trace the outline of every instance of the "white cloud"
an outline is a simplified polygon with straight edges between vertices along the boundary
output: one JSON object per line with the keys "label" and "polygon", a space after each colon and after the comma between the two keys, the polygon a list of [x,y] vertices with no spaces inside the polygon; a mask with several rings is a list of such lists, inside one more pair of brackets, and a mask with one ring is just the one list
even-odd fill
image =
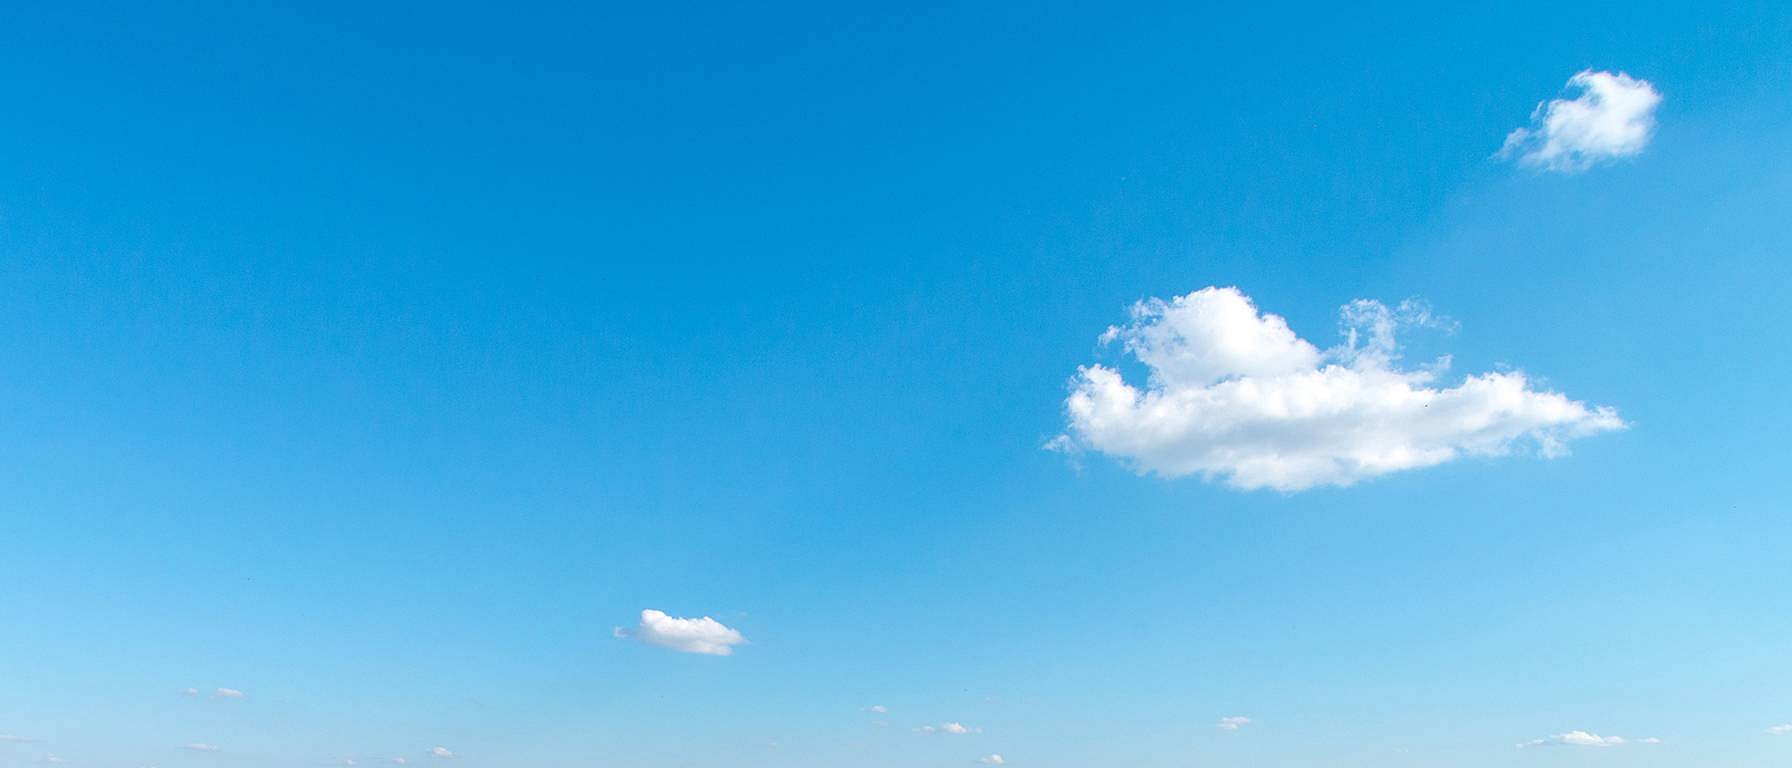
{"label": "white cloud", "polygon": [[397,765],[404,765],[408,763],[408,759],[404,757],[390,757],[390,762]]}
{"label": "white cloud", "polygon": [[1006,761],[1004,757],[998,753],[993,753],[989,755],[978,759],[977,762],[986,765],[1006,765]]}
{"label": "white cloud", "polygon": [[1497,156],[1501,158],[1515,158],[1520,164],[1552,171],[1571,173],[1581,171],[1600,161],[1635,155],[1643,150],[1651,138],[1655,124],[1655,111],[1663,97],[1650,83],[1624,74],[1589,70],[1577,73],[1567,82],[1567,89],[1580,91],[1574,99],[1557,98],[1538,105],[1532,116],[1532,126],[1511,131]]}
{"label": "white cloud", "polygon": [[949,722],[939,725],[925,725],[915,728],[915,732],[930,734],[934,733],[960,735],[978,733],[982,733],[982,728],[966,726],[958,722]]}
{"label": "white cloud", "polygon": [[618,627],[614,633],[617,638],[633,638],[647,644],[687,653],[727,656],[733,653],[733,646],[747,642],[741,633],[707,616],[693,619],[671,617],[659,610],[642,610],[640,624],[634,629]]}
{"label": "white cloud", "polygon": [[216,752],[220,750],[220,747],[207,743],[190,743],[183,746],[182,748],[189,751],[204,752]]}
{"label": "white cloud", "polygon": [[1792,734],[1792,723],[1769,726],[1764,732],[1773,735],[1785,735]]}
{"label": "white cloud", "polygon": [[35,743],[38,739],[12,734],[0,734],[0,743]]}
{"label": "white cloud", "polygon": [[220,698],[242,698],[246,695],[240,690],[224,687],[215,688],[214,696]]}
{"label": "white cloud", "polygon": [[179,694],[185,696],[195,696],[199,695],[199,691],[197,688],[187,687],[179,690]]}
{"label": "white cloud", "polygon": [[[1633,743],[1620,736],[1608,736],[1604,737],[1582,730],[1575,730],[1518,744],[1520,748],[1542,746],[1613,747]],[[1652,737],[1636,740],[1636,742],[1646,744],[1661,744],[1661,739]]]}
{"label": "white cloud", "polygon": [[456,756],[454,752],[442,746],[435,746],[430,751],[431,756],[441,759],[454,759]]}
{"label": "white cloud", "polygon": [[1239,730],[1243,726],[1252,723],[1250,717],[1238,716],[1222,717],[1216,724],[1216,728],[1220,730],[1231,731]]}
{"label": "white cloud", "polygon": [[1122,459],[1138,471],[1172,477],[1194,475],[1221,479],[1236,488],[1298,491],[1319,486],[1343,486],[1391,472],[1433,466],[1467,456],[1498,456],[1529,445],[1548,458],[1564,454],[1568,440],[1625,426],[1613,409],[1588,406],[1557,393],[1535,390],[1523,372],[1509,371],[1470,375],[1454,387],[1434,386],[1450,359],[1409,370],[1401,368],[1394,332],[1401,326],[1442,324],[1421,306],[1409,302],[1393,308],[1364,299],[1341,309],[1345,344],[1323,350],[1296,335],[1279,316],[1261,313],[1239,289],[1210,287],[1167,301],[1152,299],[1134,305],[1131,322],[1103,333],[1104,342],[1117,342],[1150,371],[1143,390],[1126,381],[1118,369],[1096,364],[1079,368],[1066,403],[1069,431],[1046,446],[1058,450],[1092,449]]}
{"label": "white cloud", "polygon": [[889,712],[888,706],[880,705],[871,705],[867,711],[878,714],[885,714]]}
{"label": "white cloud", "polygon": [[61,764],[66,761],[58,755],[52,753],[46,755],[42,760],[42,762],[50,764]]}

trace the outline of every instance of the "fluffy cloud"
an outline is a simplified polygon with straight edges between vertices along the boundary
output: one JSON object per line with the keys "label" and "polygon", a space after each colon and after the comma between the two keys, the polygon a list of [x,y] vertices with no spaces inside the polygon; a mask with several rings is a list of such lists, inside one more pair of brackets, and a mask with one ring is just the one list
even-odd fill
{"label": "fluffy cloud", "polygon": [[1167,301],[1152,299],[1134,305],[1131,322],[1103,333],[1103,343],[1117,342],[1150,371],[1143,390],[1128,382],[1118,369],[1096,364],[1079,368],[1066,403],[1069,430],[1046,446],[1059,451],[1095,450],[1122,459],[1141,473],[1218,478],[1237,488],[1298,491],[1318,486],[1343,486],[1391,472],[1433,466],[1465,456],[1498,456],[1529,445],[1548,458],[1564,454],[1568,440],[1625,426],[1612,408],[1588,406],[1557,393],[1535,390],[1523,372],[1511,371],[1470,375],[1454,387],[1435,386],[1449,359],[1411,370],[1400,367],[1395,332],[1400,325],[1436,325],[1440,321],[1410,302],[1394,308],[1361,299],[1342,308],[1343,345],[1323,350],[1296,335],[1279,315],[1262,314],[1239,289],[1210,287]]}
{"label": "fluffy cloud", "polygon": [[442,746],[435,746],[430,751],[431,756],[441,759],[454,759],[456,756],[454,752]]}
{"label": "fluffy cloud", "polygon": [[1006,761],[1004,757],[998,753],[993,753],[989,755],[978,759],[978,763],[986,765],[1006,765]]}
{"label": "fluffy cloud", "polygon": [[243,698],[245,695],[242,691],[235,689],[223,687],[215,688],[214,696],[220,698]]}
{"label": "fluffy cloud", "polygon": [[1517,160],[1520,164],[1552,171],[1571,173],[1581,171],[1600,161],[1640,154],[1653,135],[1655,110],[1663,98],[1650,83],[1625,74],[1588,70],[1578,73],[1568,80],[1567,89],[1580,92],[1573,99],[1559,98],[1540,104],[1533,113],[1531,126],[1516,129],[1509,134],[1497,157]]}
{"label": "fluffy cloud", "polygon": [[871,705],[867,711],[878,714],[885,714],[889,712],[889,709],[883,705]]}
{"label": "fluffy cloud", "polygon": [[619,638],[633,638],[647,644],[687,653],[727,656],[733,654],[733,646],[743,644],[747,641],[741,633],[707,616],[693,619],[672,617],[661,611],[649,609],[642,611],[639,625],[633,629],[617,627],[613,634]]}
{"label": "fluffy cloud", "polygon": [[916,732],[930,734],[934,733],[960,735],[983,732],[980,727],[970,727],[957,722],[949,722],[937,726],[933,725],[924,725],[915,729]]}
{"label": "fluffy cloud", "polygon": [[[1604,737],[1582,730],[1575,730],[1519,744],[1518,747],[1555,746],[1607,747],[1620,746],[1631,742],[1620,736],[1610,736]],[[1636,741],[1646,744],[1661,744],[1660,738],[1648,737]]]}
{"label": "fluffy cloud", "polygon": [[1765,732],[1772,735],[1785,735],[1792,734],[1792,723],[1775,725],[1765,729]]}
{"label": "fluffy cloud", "polygon": [[1216,729],[1227,731],[1237,731],[1243,726],[1252,723],[1250,717],[1238,716],[1222,717],[1216,724]]}

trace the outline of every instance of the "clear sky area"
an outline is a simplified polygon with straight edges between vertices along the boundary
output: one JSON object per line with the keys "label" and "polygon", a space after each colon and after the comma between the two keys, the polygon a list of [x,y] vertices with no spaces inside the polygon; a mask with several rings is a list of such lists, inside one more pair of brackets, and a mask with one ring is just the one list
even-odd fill
{"label": "clear sky area", "polygon": [[606,768],[1781,768],[1792,763],[1792,395],[1792,5],[1773,2],[1612,5],[958,4],[264,4],[20,3],[0,15],[0,705],[0,768]]}

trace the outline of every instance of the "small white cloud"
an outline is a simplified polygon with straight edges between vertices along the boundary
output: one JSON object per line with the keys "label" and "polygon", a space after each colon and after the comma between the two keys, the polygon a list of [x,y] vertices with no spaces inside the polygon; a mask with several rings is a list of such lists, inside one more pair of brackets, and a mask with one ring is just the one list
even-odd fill
{"label": "small white cloud", "polygon": [[1513,371],[1470,375],[1453,388],[1435,385],[1449,360],[1410,369],[1400,367],[1397,328],[1444,324],[1421,305],[1409,301],[1393,308],[1362,299],[1341,308],[1342,344],[1323,350],[1296,335],[1281,317],[1261,312],[1238,288],[1210,287],[1167,301],[1152,299],[1135,304],[1129,325],[1110,328],[1102,338],[1118,342],[1150,372],[1143,389],[1127,381],[1119,370],[1098,364],[1079,368],[1066,403],[1069,437],[1079,444],[1121,459],[1141,473],[1217,478],[1236,488],[1293,492],[1320,486],[1344,486],[1389,473],[1438,465],[1467,456],[1500,456],[1529,445],[1545,458],[1562,455],[1569,440],[1625,426],[1615,411],[1533,388],[1524,373]]}
{"label": "small white cloud", "polygon": [[224,687],[215,688],[213,695],[218,698],[242,698],[246,695],[241,691],[236,689]]}
{"label": "small white cloud", "polygon": [[358,765],[357,761],[351,758],[343,758],[338,761],[338,764],[350,768]]}
{"label": "small white cloud", "polygon": [[1625,738],[1618,736],[1610,736],[1604,737],[1582,730],[1574,730],[1519,744],[1518,747],[1555,746],[1601,747],[1619,746],[1627,743]]}
{"label": "small white cloud", "polygon": [[46,755],[42,760],[42,762],[50,764],[61,764],[65,762],[63,758],[58,755],[52,753]]}
{"label": "small white cloud", "polygon": [[1249,717],[1239,716],[1230,716],[1220,718],[1216,725],[1216,729],[1227,731],[1235,731],[1252,722]]}
{"label": "small white cloud", "polygon": [[1792,734],[1792,723],[1788,723],[1771,726],[1765,729],[1765,732],[1772,735],[1785,735]]}
{"label": "small white cloud", "polygon": [[1649,142],[1655,126],[1655,111],[1663,96],[1648,82],[1623,74],[1588,69],[1572,76],[1566,87],[1580,92],[1572,99],[1559,98],[1540,104],[1533,113],[1531,126],[1511,131],[1497,156],[1503,159],[1515,158],[1519,164],[1568,174],[1582,171],[1599,162],[1639,154]]}
{"label": "small white cloud", "polygon": [[404,757],[391,757],[390,762],[397,765],[403,765],[408,764],[408,759]]}
{"label": "small white cloud", "polygon": [[455,753],[442,746],[435,746],[429,751],[433,757],[441,759],[453,759],[456,757]]}
{"label": "small white cloud", "polygon": [[889,712],[889,709],[883,705],[872,705],[867,710],[867,711],[878,714],[885,714]]}
{"label": "small white cloud", "polygon": [[220,747],[207,743],[196,743],[185,744],[182,749],[198,752],[215,752],[220,751]]}
{"label": "small white cloud", "polygon": [[977,760],[978,763],[986,765],[1005,765],[1008,763],[1000,753],[993,753]]}
{"label": "small white cloud", "polygon": [[200,692],[197,688],[191,687],[179,689],[179,694],[183,696],[198,696]]}
{"label": "small white cloud", "polygon": [[38,739],[12,734],[0,734],[0,743],[35,743]]}
{"label": "small white cloud", "polygon": [[619,627],[613,632],[617,638],[632,638],[647,644],[687,653],[727,656],[733,654],[733,647],[747,642],[741,633],[707,616],[699,618],[676,618],[657,610],[642,610],[639,626],[632,629]]}
{"label": "small white cloud", "polygon": [[1639,740],[1641,743],[1654,745],[1662,743],[1661,739],[1657,737],[1647,737]]}
{"label": "small white cloud", "polygon": [[923,725],[913,730],[920,733],[933,734],[937,733],[942,734],[963,735],[983,732],[980,727],[973,727],[964,725],[958,722],[949,722],[939,725]]}

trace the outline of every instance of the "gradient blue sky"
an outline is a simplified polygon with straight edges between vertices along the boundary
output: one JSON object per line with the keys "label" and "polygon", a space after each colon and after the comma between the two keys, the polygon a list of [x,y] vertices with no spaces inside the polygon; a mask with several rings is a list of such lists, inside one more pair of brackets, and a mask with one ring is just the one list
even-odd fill
{"label": "gradient blue sky", "polygon": [[[787,768],[967,766],[992,753],[1021,768],[1636,766],[1766,768],[1792,762],[1792,717],[1788,307],[1792,229],[1792,7],[1758,2],[1584,7],[1517,3],[1480,8],[1031,4],[1026,6],[305,4],[302,9],[185,3],[12,7],[0,23],[0,712],[0,767],[261,768],[341,764]],[[1517,366],[1551,390],[1618,409],[1629,428],[1574,441],[1570,456],[1477,458],[1292,494],[1138,473],[1112,455],[1041,450],[1066,428],[1065,397],[1079,365],[1128,362],[1097,338],[1137,301],[1211,286],[1236,286],[1319,347],[1334,343],[1340,305],[1419,298],[1458,323],[1455,333],[1414,336],[1413,360],[1454,354],[1454,376]],[[1584,68],[1629,72],[1664,94],[1646,151],[1571,175],[1495,160],[1505,136]],[[729,657],[689,654],[611,636],[646,609],[725,622],[750,640]],[[1577,730],[1663,743],[1515,749],[1514,744]],[[916,733],[954,721],[980,733]]]}

